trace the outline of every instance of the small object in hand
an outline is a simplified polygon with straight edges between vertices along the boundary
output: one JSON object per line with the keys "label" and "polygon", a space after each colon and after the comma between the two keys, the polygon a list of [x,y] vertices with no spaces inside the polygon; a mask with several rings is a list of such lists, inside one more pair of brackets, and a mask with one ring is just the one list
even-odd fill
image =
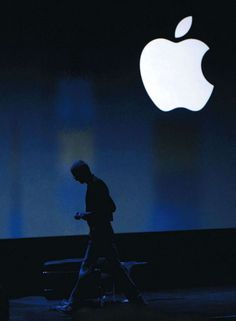
{"label": "small object in hand", "polygon": [[77,212],[74,217],[74,218],[78,220],[82,218],[79,212]]}

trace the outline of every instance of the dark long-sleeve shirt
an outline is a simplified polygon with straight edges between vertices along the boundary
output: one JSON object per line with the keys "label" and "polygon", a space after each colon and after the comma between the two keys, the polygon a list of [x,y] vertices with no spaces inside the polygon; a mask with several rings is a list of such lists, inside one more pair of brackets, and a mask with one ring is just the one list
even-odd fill
{"label": "dark long-sleeve shirt", "polygon": [[93,175],[92,180],[87,184],[86,201],[86,212],[91,212],[91,215],[88,216],[87,221],[90,228],[90,233],[95,230],[102,233],[106,227],[111,226],[110,223],[113,219],[113,213],[116,209],[116,206],[110,195],[109,190],[106,184],[100,179]]}

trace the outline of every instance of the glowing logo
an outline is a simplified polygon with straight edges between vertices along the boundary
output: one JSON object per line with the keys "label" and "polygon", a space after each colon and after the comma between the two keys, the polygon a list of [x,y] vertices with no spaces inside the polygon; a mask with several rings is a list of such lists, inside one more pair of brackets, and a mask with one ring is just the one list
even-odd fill
{"label": "glowing logo", "polygon": [[[178,42],[172,42],[166,39],[160,38],[148,43],[143,50],[140,59],[140,70],[143,83],[148,94],[156,106],[163,111],[169,111],[178,108],[185,108],[192,111],[199,111],[205,106],[212,93],[214,86],[206,80],[202,72],[201,64],[203,56],[210,49],[207,45],[201,41],[196,39],[189,39]],[[190,30],[192,23],[192,17],[190,16],[180,21],[175,30],[175,39],[183,36]]]}

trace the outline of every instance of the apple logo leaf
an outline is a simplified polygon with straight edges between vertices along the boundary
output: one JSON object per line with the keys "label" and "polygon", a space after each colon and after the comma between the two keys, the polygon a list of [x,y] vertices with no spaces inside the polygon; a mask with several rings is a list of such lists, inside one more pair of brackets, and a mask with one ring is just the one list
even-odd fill
{"label": "apple logo leaf", "polygon": [[176,28],[175,33],[175,38],[178,38],[183,36],[188,32],[191,27],[192,23],[192,16],[187,16],[189,17],[186,17],[180,21]]}

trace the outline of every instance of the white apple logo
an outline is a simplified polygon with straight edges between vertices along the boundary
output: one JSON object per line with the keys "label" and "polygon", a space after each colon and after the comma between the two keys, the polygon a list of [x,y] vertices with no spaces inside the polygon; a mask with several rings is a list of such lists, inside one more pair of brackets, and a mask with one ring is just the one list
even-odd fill
{"label": "white apple logo", "polygon": [[[148,94],[156,106],[163,111],[169,111],[178,108],[185,108],[192,111],[199,111],[205,106],[212,93],[214,86],[207,81],[203,75],[201,66],[202,58],[209,48],[206,44],[199,40],[195,39],[189,39],[178,42],[172,42],[166,39],[160,38],[148,43],[143,50],[140,59],[140,70],[143,83]],[[180,21],[175,30],[175,38],[181,37],[188,32],[192,24],[192,17],[190,16]]]}

